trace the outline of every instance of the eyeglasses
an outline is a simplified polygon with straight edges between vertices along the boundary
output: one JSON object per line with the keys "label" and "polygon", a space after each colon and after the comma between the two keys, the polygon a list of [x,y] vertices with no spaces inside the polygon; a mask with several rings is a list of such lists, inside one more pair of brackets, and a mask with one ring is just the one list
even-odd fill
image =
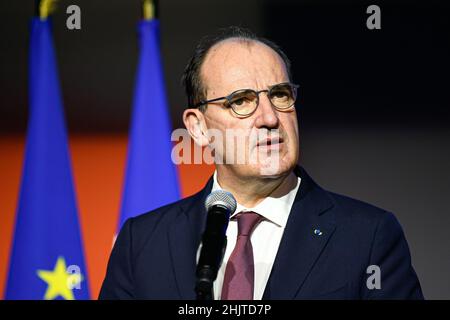
{"label": "eyeglasses", "polygon": [[232,108],[233,112],[239,116],[248,116],[254,113],[259,104],[259,94],[263,92],[267,92],[267,95],[272,105],[278,110],[283,111],[287,110],[293,106],[296,100],[298,85],[290,83],[282,83],[271,86],[265,90],[256,91],[251,89],[243,89],[232,92],[231,94],[227,96],[204,101],[200,101],[191,108],[197,108],[203,105],[206,105],[210,103],[225,99],[226,101],[222,104],[228,108]]}

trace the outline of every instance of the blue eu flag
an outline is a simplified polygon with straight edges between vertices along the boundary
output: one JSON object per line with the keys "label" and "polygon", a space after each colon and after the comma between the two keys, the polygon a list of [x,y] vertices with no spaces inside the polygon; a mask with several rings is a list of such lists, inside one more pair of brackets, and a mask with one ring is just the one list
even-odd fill
{"label": "blue eu flag", "polygon": [[31,36],[29,66],[29,118],[25,156],[12,252],[6,291],[6,299],[89,299],[88,281],[83,254],[68,147],[66,127],[64,121],[63,108],[57,72],[55,55],[52,41],[50,20],[34,18],[31,25]]}
{"label": "blue eu flag", "polygon": [[176,168],[171,159],[171,128],[167,102],[166,98],[162,66],[159,49],[159,23],[157,19],[141,20],[138,26],[140,45],[140,54],[136,79],[133,106],[133,111],[129,139],[127,167],[119,227],[129,218],[175,201],[179,199],[179,189]]}

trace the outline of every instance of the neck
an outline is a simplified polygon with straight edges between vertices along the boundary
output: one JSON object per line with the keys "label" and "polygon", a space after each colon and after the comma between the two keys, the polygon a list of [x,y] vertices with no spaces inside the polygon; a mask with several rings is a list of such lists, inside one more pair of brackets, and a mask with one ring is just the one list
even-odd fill
{"label": "neck", "polygon": [[[253,208],[269,196],[276,193],[276,197],[281,196],[287,193],[296,186],[297,178],[294,172],[288,172],[287,174],[276,177],[238,177],[218,168],[217,171],[217,182],[219,183],[220,187],[232,193],[236,199],[237,202],[243,206],[249,208]],[[280,194],[278,194],[277,190],[280,190]]]}

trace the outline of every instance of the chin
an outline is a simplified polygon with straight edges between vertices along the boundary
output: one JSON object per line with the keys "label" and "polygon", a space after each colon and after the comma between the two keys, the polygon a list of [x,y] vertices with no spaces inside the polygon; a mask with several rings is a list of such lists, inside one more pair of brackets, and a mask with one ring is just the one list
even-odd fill
{"label": "chin", "polygon": [[267,161],[267,163],[260,164],[252,166],[243,170],[247,171],[242,173],[247,175],[251,174],[251,176],[268,178],[272,179],[276,179],[282,176],[286,176],[295,169],[296,163],[293,161],[286,162],[282,161],[278,164],[274,161]]}
{"label": "chin", "polygon": [[276,155],[260,158],[260,162],[256,165],[259,176],[261,176],[277,178],[281,176],[286,175],[293,171],[297,164],[297,158],[292,153],[288,152],[284,152],[281,156]]}

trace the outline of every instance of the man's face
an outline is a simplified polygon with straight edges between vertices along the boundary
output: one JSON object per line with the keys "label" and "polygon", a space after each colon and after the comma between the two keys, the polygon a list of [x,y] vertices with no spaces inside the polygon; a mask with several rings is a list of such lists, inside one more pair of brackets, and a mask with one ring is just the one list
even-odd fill
{"label": "man's face", "polygon": [[[222,105],[223,100],[216,104],[209,104],[204,115],[208,130],[213,129],[222,133],[224,141],[214,145],[216,156],[222,157],[226,164],[218,165],[218,170],[222,166],[232,174],[241,178],[259,177],[263,176],[276,177],[289,173],[297,163],[299,155],[299,139],[297,117],[295,107],[281,112],[273,107],[266,92],[259,94],[259,105],[255,112],[247,117],[240,117],[233,112],[231,108],[227,108]],[[225,96],[237,90],[243,89],[264,90],[273,85],[290,81],[284,63],[278,54],[266,45],[256,42],[245,42],[231,39],[220,43],[210,49],[202,66],[201,71],[202,81],[207,93],[207,100]],[[230,153],[234,153],[234,161],[230,161]],[[237,161],[244,156],[244,163]]]}

